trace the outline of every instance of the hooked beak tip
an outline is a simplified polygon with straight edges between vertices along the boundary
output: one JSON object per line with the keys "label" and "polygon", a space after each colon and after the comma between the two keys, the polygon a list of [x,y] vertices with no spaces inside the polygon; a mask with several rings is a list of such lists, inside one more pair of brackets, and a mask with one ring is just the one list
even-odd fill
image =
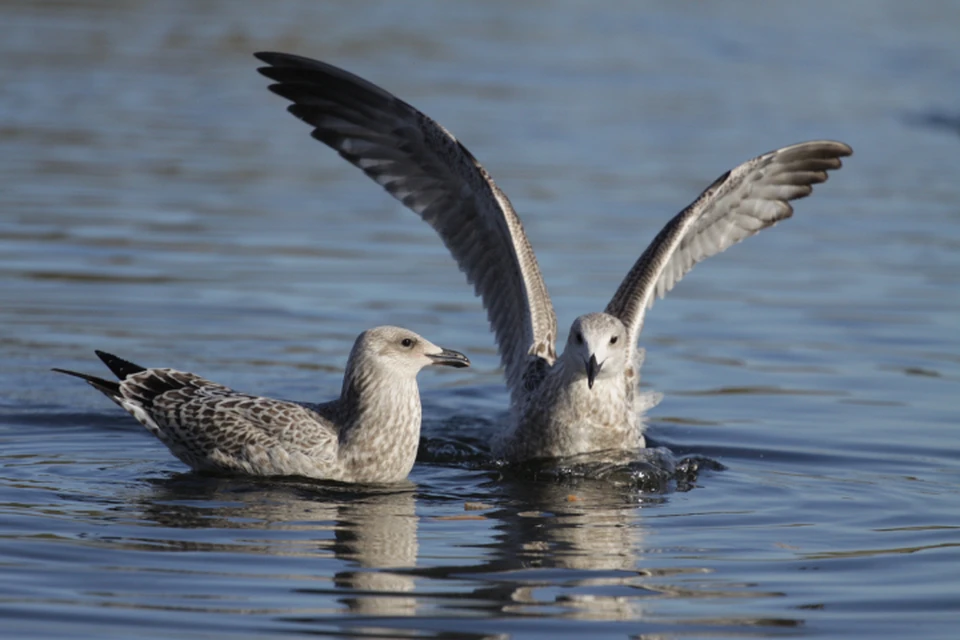
{"label": "hooked beak tip", "polygon": [[469,367],[471,364],[467,356],[460,352],[444,348],[442,348],[440,353],[436,354],[427,354],[427,357],[432,361],[431,364],[447,366],[458,368],[462,368]]}
{"label": "hooked beak tip", "polygon": [[592,354],[587,364],[587,368],[586,368],[588,388],[592,390],[597,376],[603,364],[598,363],[596,356]]}

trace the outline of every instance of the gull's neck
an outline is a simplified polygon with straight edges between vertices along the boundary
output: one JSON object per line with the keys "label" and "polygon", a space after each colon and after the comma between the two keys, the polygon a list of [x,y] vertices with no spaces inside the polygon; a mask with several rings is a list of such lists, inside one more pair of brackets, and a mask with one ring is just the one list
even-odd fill
{"label": "gull's neck", "polygon": [[341,425],[338,456],[348,473],[361,473],[370,481],[390,481],[406,477],[415,460],[421,425],[421,407],[419,391],[415,376],[402,372],[389,371],[370,362],[347,365],[340,400]]}

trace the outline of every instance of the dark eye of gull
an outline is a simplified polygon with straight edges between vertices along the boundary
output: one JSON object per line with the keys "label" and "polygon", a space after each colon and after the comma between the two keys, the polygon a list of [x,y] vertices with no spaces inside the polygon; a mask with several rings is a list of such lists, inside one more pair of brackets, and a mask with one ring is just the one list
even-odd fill
{"label": "dark eye of gull", "polygon": [[616,344],[618,340],[618,336],[614,336],[610,338],[610,343],[611,345]]}
{"label": "dark eye of gull", "polygon": [[583,336],[581,332],[576,333],[576,340],[578,344],[583,344]]}
{"label": "dark eye of gull", "polygon": [[408,348],[412,347],[414,342],[411,338],[404,338],[401,342],[401,346]]}

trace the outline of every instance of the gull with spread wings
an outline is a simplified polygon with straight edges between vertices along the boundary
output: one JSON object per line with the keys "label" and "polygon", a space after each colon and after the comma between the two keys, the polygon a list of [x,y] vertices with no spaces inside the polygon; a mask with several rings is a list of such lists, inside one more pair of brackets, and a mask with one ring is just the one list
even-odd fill
{"label": "gull with spread wings", "polygon": [[633,450],[645,446],[638,406],[639,361],[637,343],[647,309],[672,288],[695,264],[792,215],[790,201],[805,197],[853,152],[846,144],[833,141],[810,141],[778,149],[747,161],[719,177],[692,203],[667,223],[631,268],[603,312],[587,313],[574,320],[563,353],[556,355],[557,321],[539,266],[520,221],[508,199],[472,154],[446,129],[410,105],[380,87],[335,66],[291,54],[261,52],[254,55],[268,65],[258,71],[275,82],[269,89],[292,102],[287,110],[313,127],[312,136],[332,148],[417,214],[437,232],[481,298],[497,342],[511,398],[511,423],[499,441],[498,452],[510,461],[566,456],[606,450]]}

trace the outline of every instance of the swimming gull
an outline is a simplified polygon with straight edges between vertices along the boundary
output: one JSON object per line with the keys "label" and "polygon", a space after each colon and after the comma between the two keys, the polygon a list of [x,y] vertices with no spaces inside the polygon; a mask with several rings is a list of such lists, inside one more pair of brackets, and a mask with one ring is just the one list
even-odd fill
{"label": "swimming gull", "polygon": [[833,141],[811,141],[781,148],[747,161],[719,177],[696,200],[668,222],[634,264],[603,312],[585,314],[573,321],[563,353],[555,354],[558,323],[534,254],[511,203],[476,159],[451,133],[418,110],[378,86],[332,65],[295,55],[263,52],[254,55],[269,66],[258,71],[275,82],[269,90],[293,102],[287,110],[313,127],[312,136],[332,148],[426,221],[439,235],[484,303],[498,346],[511,398],[511,423],[499,441],[498,451],[510,461],[573,455],[602,450],[631,450],[645,446],[640,415],[644,394],[638,392],[640,356],[636,345],[647,309],[670,290],[697,263],[792,215],[790,201],[806,196],[853,152],[848,145]]}
{"label": "swimming gull", "polygon": [[356,483],[386,483],[404,480],[415,462],[421,423],[421,406],[416,376],[427,365],[470,366],[464,354],[438,347],[410,330],[387,326],[369,329],[358,336],[348,359],[340,398],[323,404],[298,403],[243,394],[190,373],[170,369],[144,368],[107,353],[95,352],[121,382],[61,369],[53,369],[85,380],[131,414],[167,446],[174,455],[195,470],[239,473],[263,476],[294,475]]}

